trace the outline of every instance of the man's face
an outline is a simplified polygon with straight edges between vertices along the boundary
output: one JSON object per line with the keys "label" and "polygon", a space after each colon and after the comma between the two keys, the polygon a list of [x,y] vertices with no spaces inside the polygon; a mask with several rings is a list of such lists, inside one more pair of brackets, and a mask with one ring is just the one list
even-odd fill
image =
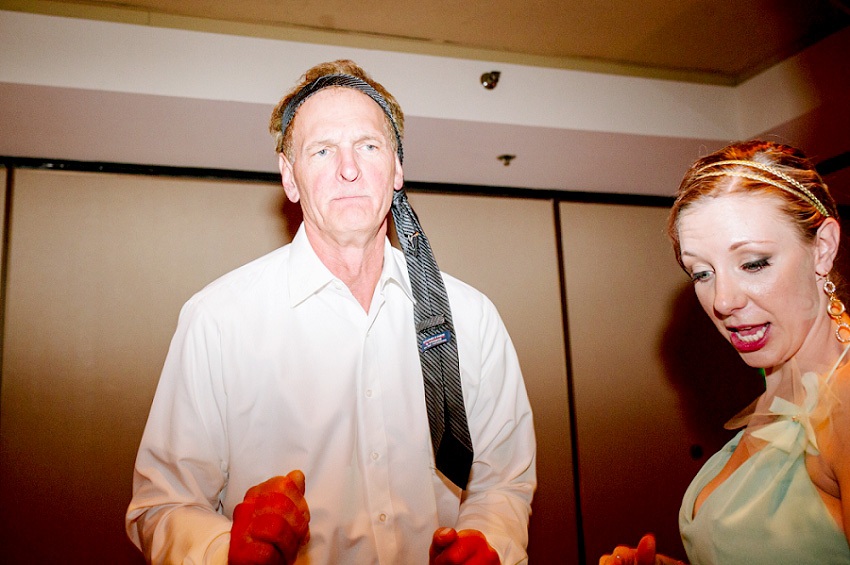
{"label": "man's face", "polygon": [[392,200],[393,191],[403,187],[403,174],[401,165],[386,132],[384,111],[370,97],[354,89],[334,86],[318,92],[306,100],[297,111],[292,133],[294,163],[281,154],[280,163],[283,184],[289,200],[300,203],[308,235],[343,246],[369,242],[386,231],[386,219]]}

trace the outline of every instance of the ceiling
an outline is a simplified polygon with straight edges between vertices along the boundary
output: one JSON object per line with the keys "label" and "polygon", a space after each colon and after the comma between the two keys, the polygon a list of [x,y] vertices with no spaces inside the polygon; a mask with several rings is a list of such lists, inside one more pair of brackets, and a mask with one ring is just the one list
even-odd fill
{"label": "ceiling", "polygon": [[615,3],[597,0],[362,0],[241,0],[232,3],[215,0],[64,0],[57,3],[123,8],[153,13],[332,32],[363,37],[404,40],[408,49],[424,49],[436,46],[485,51],[553,66],[600,65],[610,71],[667,76],[688,80],[735,85],[850,24],[850,3],[846,0],[624,0]]}
{"label": "ceiling", "polygon": [[[311,63],[349,53],[398,97],[406,111],[405,178],[411,182],[617,194],[670,195],[692,160],[743,136],[766,136],[800,147],[828,170],[827,181],[840,202],[850,204],[850,73],[839,70],[850,58],[850,0],[526,0],[321,0],[109,0],[0,0],[0,65],[0,131],[0,155],[71,160],[274,172],[278,162],[270,152],[266,125],[270,107]],[[496,90],[486,91],[477,81],[482,72],[501,68],[502,78]],[[136,115],[133,136],[125,135],[127,111],[131,106]],[[517,156],[507,167],[497,158],[505,153]],[[746,108],[735,110],[738,98],[747,100]],[[787,112],[792,98],[803,104]]]}

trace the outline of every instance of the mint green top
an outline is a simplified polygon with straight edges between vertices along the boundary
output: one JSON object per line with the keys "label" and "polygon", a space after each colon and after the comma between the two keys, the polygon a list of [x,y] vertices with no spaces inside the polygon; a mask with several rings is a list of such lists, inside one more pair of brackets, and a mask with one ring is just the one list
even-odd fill
{"label": "mint green top", "polygon": [[773,565],[778,564],[811,565],[850,564],[850,548],[844,534],[830,514],[806,470],[805,452],[818,453],[808,416],[817,402],[817,377],[812,373],[803,377],[807,392],[807,401],[800,407],[776,397],[770,411],[780,415],[777,421],[757,431],[754,435],[768,441],[767,445],[752,455],[704,500],[696,516],[692,520],[694,504],[699,493],[723,468],[743,435],[744,429],[707,461],[685,493],[679,516],[680,531],[691,565]]}

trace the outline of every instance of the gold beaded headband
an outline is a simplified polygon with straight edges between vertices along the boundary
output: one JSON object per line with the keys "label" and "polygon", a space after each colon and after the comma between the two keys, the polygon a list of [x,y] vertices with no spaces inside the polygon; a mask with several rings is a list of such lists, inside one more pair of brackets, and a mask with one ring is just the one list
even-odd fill
{"label": "gold beaded headband", "polygon": [[[698,178],[716,176],[733,176],[746,178],[766,183],[802,198],[811,204],[825,217],[831,216],[823,204],[800,182],[783,172],[769,165],[754,161],[744,160],[724,160],[707,164],[695,173]],[[702,172],[708,169],[723,165],[741,165],[759,169],[780,178],[788,185],[771,178],[755,173],[749,173],[742,171],[728,171]]]}

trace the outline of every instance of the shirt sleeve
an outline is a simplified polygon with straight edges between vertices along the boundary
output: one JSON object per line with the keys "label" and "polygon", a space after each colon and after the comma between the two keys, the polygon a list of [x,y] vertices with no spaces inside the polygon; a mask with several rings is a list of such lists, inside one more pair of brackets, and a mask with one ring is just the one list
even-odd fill
{"label": "shirt sleeve", "polygon": [[129,538],[143,551],[148,562],[156,564],[226,564],[231,522],[221,511],[221,499],[227,480],[227,440],[223,425],[224,399],[221,376],[220,339],[216,324],[191,300],[184,307],[166,359],[137,456],[133,481],[133,495],[127,511],[125,524]]}
{"label": "shirt sleeve", "polygon": [[500,556],[503,565],[511,565],[527,562],[528,526],[532,496],[536,486],[536,444],[531,410],[516,353],[508,334],[494,306],[485,297],[479,335],[481,375],[474,401],[468,408],[470,429],[475,453],[470,482],[462,500],[456,529],[476,529],[481,531]]}

